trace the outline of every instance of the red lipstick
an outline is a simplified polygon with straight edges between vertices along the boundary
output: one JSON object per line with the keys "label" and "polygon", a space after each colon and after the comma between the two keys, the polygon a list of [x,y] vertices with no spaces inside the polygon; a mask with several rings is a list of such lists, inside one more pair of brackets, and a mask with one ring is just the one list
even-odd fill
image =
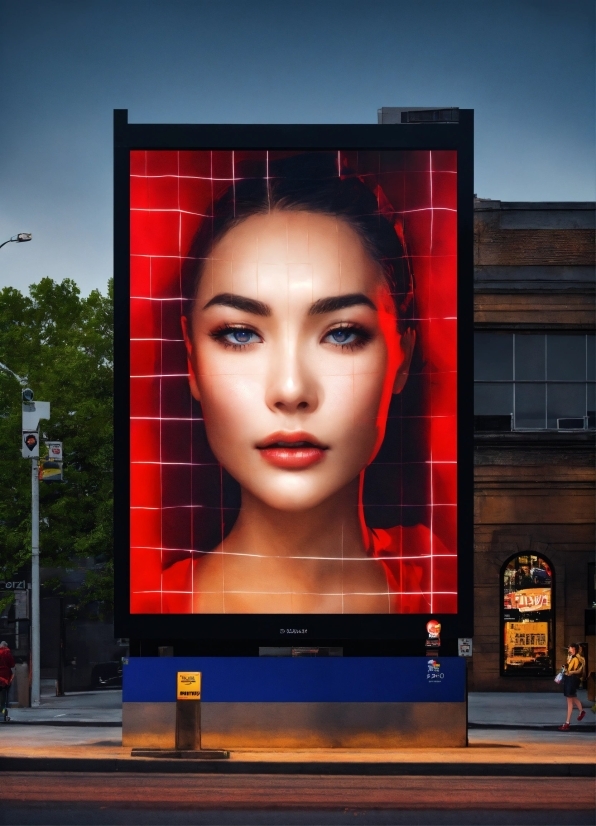
{"label": "red lipstick", "polygon": [[294,432],[277,432],[268,437],[256,446],[265,460],[270,464],[281,469],[292,470],[301,470],[312,466],[322,460],[328,447],[320,442],[310,434],[302,432],[292,431]]}

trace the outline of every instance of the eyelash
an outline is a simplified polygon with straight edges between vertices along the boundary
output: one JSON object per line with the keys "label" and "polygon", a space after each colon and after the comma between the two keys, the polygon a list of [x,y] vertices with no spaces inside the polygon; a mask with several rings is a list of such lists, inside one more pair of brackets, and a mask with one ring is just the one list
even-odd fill
{"label": "eyelash", "polygon": [[[372,338],[372,334],[359,325],[353,324],[341,324],[326,332],[320,343],[328,343],[337,348],[344,350],[353,351],[364,347]],[[224,325],[211,332],[210,335],[213,339],[221,343],[224,347],[233,349],[237,351],[242,350],[252,344],[258,343],[262,343],[262,339],[256,331],[244,326],[238,326]],[[339,331],[354,335],[357,338],[353,341],[343,343],[327,341],[328,337]],[[226,338],[226,337],[238,332],[244,332],[258,337],[260,341],[234,342]]]}

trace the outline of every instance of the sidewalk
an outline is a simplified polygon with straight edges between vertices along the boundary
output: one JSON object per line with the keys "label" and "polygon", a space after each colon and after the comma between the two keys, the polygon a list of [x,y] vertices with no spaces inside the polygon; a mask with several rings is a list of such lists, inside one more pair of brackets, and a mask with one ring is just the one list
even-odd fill
{"label": "sidewalk", "polygon": [[131,751],[121,746],[121,691],[108,690],[55,697],[44,696],[39,709],[10,709],[13,724],[0,725],[0,771],[133,772],[247,774],[386,775],[423,775],[592,777],[594,772],[594,716],[584,695],[579,695],[587,709],[586,719],[567,733],[554,730],[564,719],[566,707],[563,696],[548,694],[471,694],[469,700],[469,747],[461,749],[332,750],[254,751],[234,751],[229,760],[160,759],[131,756]]}
{"label": "sidewalk", "polygon": [[101,690],[69,693],[60,697],[42,692],[40,708],[9,708],[9,714],[12,723],[34,725],[116,727],[122,726],[122,691],[118,689],[105,689]]}
{"label": "sidewalk", "polygon": [[[542,693],[504,693],[500,692],[484,693],[469,693],[468,706],[469,729],[527,729],[546,730],[556,728],[565,721],[566,703],[562,694]],[[114,727],[122,724],[122,692],[113,688],[99,691],[72,693],[62,697],[42,694],[42,705],[38,708],[19,709],[15,708],[8,710],[13,723],[36,725]],[[579,691],[578,695],[586,711],[586,715],[582,723],[577,723],[577,711],[573,712],[572,723],[573,731],[596,731],[596,716],[591,710],[592,703],[588,701],[585,691]]]}
{"label": "sidewalk", "polygon": [[[565,699],[562,694],[530,692],[522,693],[484,692],[470,692],[468,699],[468,724],[471,729],[479,728],[516,729],[555,729],[565,721],[567,708]],[[581,723],[577,723],[577,710],[573,711],[571,723],[574,730],[581,731],[596,731],[596,716],[591,710],[593,703],[589,701],[585,690],[579,690],[578,696],[586,712],[584,719]]]}

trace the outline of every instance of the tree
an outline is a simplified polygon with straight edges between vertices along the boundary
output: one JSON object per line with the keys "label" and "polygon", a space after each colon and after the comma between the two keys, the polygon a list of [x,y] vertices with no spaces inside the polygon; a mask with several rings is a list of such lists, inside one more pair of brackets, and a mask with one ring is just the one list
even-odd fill
{"label": "tree", "polygon": [[[85,602],[95,599],[109,602],[112,591],[113,565],[112,507],[113,503],[112,471],[113,451],[113,287],[110,281],[106,296],[95,290],[87,297],[82,297],[76,284],[67,278],[59,284],[46,277],[30,288],[28,297],[12,287],[0,290],[0,360],[18,375],[26,378],[37,399],[51,401],[51,421],[41,423],[40,430],[49,439],[64,442],[64,483],[40,484],[40,545],[42,566],[68,568],[83,558],[93,558],[100,564],[92,569],[80,595]],[[14,377],[0,371],[0,565],[4,578],[14,576],[30,559],[30,464],[20,456],[21,389]]]}

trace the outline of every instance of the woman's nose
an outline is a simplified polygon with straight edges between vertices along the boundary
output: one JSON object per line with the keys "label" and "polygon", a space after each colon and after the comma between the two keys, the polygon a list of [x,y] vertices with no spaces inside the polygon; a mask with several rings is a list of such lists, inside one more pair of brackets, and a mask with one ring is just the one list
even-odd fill
{"label": "woman's nose", "polygon": [[285,413],[310,412],[315,410],[319,402],[319,394],[318,383],[306,359],[306,353],[300,353],[298,347],[287,347],[282,350],[278,350],[270,367],[268,385],[266,393],[266,404],[272,409]]}

